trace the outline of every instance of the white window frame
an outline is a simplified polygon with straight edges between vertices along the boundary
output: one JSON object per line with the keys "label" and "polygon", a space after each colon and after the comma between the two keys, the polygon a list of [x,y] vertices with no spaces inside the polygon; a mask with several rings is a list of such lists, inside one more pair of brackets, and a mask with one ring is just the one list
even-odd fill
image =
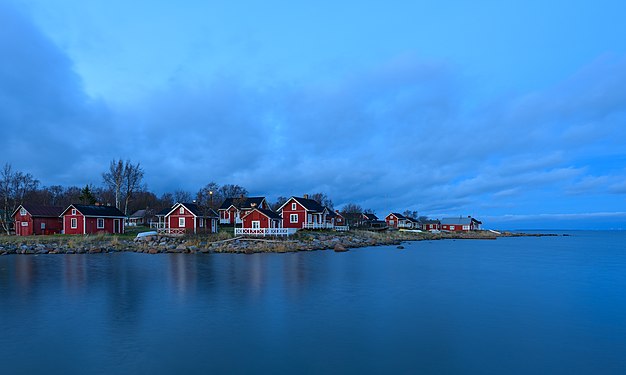
{"label": "white window frame", "polygon": [[45,222],[41,222],[40,228],[41,230],[45,230],[46,228],[46,224]]}
{"label": "white window frame", "polygon": [[27,214],[27,210],[26,212],[25,208],[21,207],[23,208],[20,208],[20,215],[22,216],[26,216]]}
{"label": "white window frame", "polygon": [[70,221],[70,225],[71,229],[77,229],[77,218],[71,218]]}
{"label": "white window frame", "polygon": [[295,211],[297,208],[297,206],[295,202],[291,204],[291,210]]}
{"label": "white window frame", "polygon": [[23,221],[22,223],[21,221],[21,225],[22,227],[26,227],[28,226],[28,222],[27,221]]}
{"label": "white window frame", "polygon": [[72,216],[76,215],[77,212],[76,209],[72,209],[71,211],[71,215],[74,215]]}
{"label": "white window frame", "polygon": [[462,229],[468,231],[470,230],[470,226],[468,225],[463,225]]}
{"label": "white window frame", "polygon": [[256,220],[251,222],[252,228],[253,229],[260,229],[260,221],[258,220]]}
{"label": "white window frame", "polygon": [[104,218],[97,218],[97,229],[104,229],[105,227],[105,222]]}
{"label": "white window frame", "polygon": [[179,210],[179,214],[183,215],[184,213],[185,215],[185,211],[184,207],[180,207]]}
{"label": "white window frame", "polygon": [[199,227],[202,228],[204,227],[204,220],[203,218],[199,218]]}
{"label": "white window frame", "polygon": [[298,221],[298,214],[290,214],[290,223],[297,223]]}
{"label": "white window frame", "polygon": [[455,226],[454,225],[450,225],[449,228],[449,230],[452,230],[450,231],[455,230]]}
{"label": "white window frame", "polygon": [[183,217],[179,217],[179,222],[178,224],[179,228],[184,228],[185,226],[185,218]]}

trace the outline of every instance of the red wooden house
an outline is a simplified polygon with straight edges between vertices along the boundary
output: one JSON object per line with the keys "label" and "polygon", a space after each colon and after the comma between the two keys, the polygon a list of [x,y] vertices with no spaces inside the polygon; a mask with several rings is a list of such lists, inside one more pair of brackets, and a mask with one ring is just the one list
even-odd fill
{"label": "red wooden house", "polygon": [[218,228],[218,215],[211,209],[206,209],[194,203],[176,203],[164,217],[165,227],[160,229],[171,234],[180,234],[206,232],[211,233],[216,233]]}
{"label": "red wooden house", "polygon": [[336,216],[335,217],[335,225],[340,226],[346,226],[347,224],[347,222],[345,218],[340,212],[339,210],[335,210],[334,212]]}
{"label": "red wooden house", "polygon": [[270,228],[282,228],[282,218],[278,214],[273,211],[266,209],[256,208],[252,210],[247,212],[242,218],[242,228],[260,229],[259,228],[265,229]]}
{"label": "red wooden house", "polygon": [[102,232],[114,234],[120,233],[124,233],[124,222],[125,216],[121,211],[114,207],[101,205],[86,205],[72,204],[62,212],[63,234],[92,234]]}
{"label": "red wooden house", "polygon": [[412,226],[412,221],[408,218],[401,214],[392,212],[393,213],[391,213],[385,217],[385,223],[386,221],[388,227],[393,228],[411,228]]}
{"label": "red wooden house", "polygon": [[60,217],[63,211],[63,207],[48,206],[44,206],[28,204],[22,204],[14,212],[12,216],[15,224],[15,234],[19,236],[40,235],[45,235],[61,233],[62,228],[62,220]]}
{"label": "red wooden house", "polygon": [[285,202],[278,210],[281,214],[283,222],[283,228],[310,229],[318,229],[330,227],[326,218],[329,212],[327,208],[319,204],[316,200],[309,199],[307,195],[303,197],[292,197]]}
{"label": "red wooden house", "polygon": [[441,230],[441,222],[438,220],[426,220],[421,223],[421,226],[422,230],[431,231],[436,231]]}
{"label": "red wooden house", "polygon": [[446,218],[441,219],[441,230],[450,231],[463,231],[465,232],[475,230],[479,230],[482,223],[475,219],[470,216],[466,217]]}
{"label": "red wooden house", "polygon": [[270,209],[269,205],[264,197],[245,197],[244,196],[237,198],[227,198],[218,209],[219,214],[220,224],[233,225],[240,224],[243,217],[248,212],[255,208],[259,208],[268,210]]}

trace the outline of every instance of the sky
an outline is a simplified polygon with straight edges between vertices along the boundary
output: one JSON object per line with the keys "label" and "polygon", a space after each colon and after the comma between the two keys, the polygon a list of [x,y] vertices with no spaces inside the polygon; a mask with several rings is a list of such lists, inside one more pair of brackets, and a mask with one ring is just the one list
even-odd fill
{"label": "sky", "polygon": [[194,193],[209,182],[244,185],[252,195],[275,197],[325,192],[338,207],[354,202],[383,216],[392,211],[412,210],[433,218],[473,215],[490,228],[601,229],[626,228],[626,21],[626,1],[505,1],[323,1],[301,3],[290,1],[158,1],[0,0],[0,162],[34,175],[44,185],[99,185],[111,160],[120,158],[142,163],[148,188],[158,194],[179,189]]}

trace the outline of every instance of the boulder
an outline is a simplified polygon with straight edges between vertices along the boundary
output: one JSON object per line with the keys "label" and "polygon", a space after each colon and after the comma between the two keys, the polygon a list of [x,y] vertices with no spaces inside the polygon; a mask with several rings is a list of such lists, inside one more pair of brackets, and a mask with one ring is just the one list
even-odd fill
{"label": "boulder", "polygon": [[344,252],[348,251],[343,245],[338,243],[334,247],[334,251],[337,252]]}

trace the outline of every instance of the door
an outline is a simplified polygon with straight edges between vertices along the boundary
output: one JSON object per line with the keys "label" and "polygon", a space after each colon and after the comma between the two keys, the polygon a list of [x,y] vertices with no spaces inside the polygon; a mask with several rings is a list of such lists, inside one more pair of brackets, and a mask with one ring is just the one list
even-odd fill
{"label": "door", "polygon": [[120,219],[114,219],[114,227],[113,229],[114,233],[121,233],[120,226]]}

